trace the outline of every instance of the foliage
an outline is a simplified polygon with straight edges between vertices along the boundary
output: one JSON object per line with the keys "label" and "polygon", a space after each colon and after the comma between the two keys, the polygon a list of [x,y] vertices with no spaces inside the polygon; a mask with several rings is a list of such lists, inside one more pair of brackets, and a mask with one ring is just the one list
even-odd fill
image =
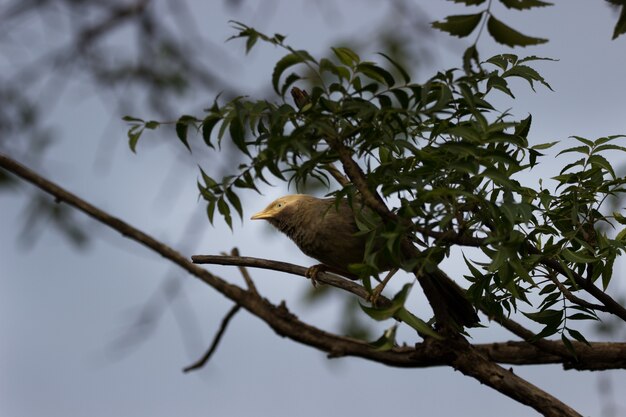
{"label": "foliage", "polygon": [[[605,153],[626,150],[616,143],[621,135],[590,140],[575,136],[576,145],[559,153],[578,155],[576,161],[566,164],[553,179],[555,186],[531,188],[520,181],[539,162],[543,152],[557,142],[530,145],[528,139],[532,118],[516,119],[507,111],[499,111],[489,102],[495,93],[515,98],[508,81],[516,77],[526,80],[532,89],[536,84],[551,87],[531,65],[542,58],[502,54],[478,63],[475,70],[452,69],[438,73],[424,83],[413,82],[405,69],[385,55],[380,56],[385,65],[362,59],[348,48],[332,48],[332,55],[319,59],[285,44],[282,35],[267,36],[239,23],[234,23],[249,52],[259,39],[288,51],[276,64],[271,81],[280,100],[274,102],[238,97],[221,105],[217,99],[202,118],[184,115],[175,124],[179,140],[189,149],[188,126],[201,133],[205,145],[219,150],[224,140],[230,140],[246,159],[235,172],[221,179],[214,179],[201,168],[200,195],[206,200],[209,220],[213,222],[216,209],[231,227],[233,208],[240,217],[244,216],[238,193],[274,179],[299,186],[312,182],[324,184],[336,198],[353,197],[358,191],[352,182],[333,190],[331,180],[334,166],[341,163],[337,146],[347,149],[365,173],[368,190],[379,193],[392,208],[398,222],[383,222],[365,218],[359,220],[359,227],[373,239],[383,238],[388,243],[377,252],[371,244],[363,264],[354,268],[364,276],[376,271],[375,258],[383,255],[409,271],[418,265],[427,270],[436,268],[454,246],[480,248],[465,254],[471,285],[467,293],[474,304],[493,317],[504,317],[523,306],[527,317],[544,326],[537,338],[559,333],[568,347],[570,337],[584,342],[584,336],[571,324],[578,320],[597,320],[597,308],[577,297],[597,281],[608,288],[615,258],[624,251],[625,230],[610,238],[605,227],[626,224],[626,218],[620,214],[608,215],[601,211],[606,198],[623,193],[626,179],[617,176]],[[315,74],[309,96],[295,107],[284,97],[296,81],[303,81],[297,67]],[[401,260],[397,255],[402,236],[428,242],[417,259]],[[372,318],[387,318],[405,310],[402,306],[410,287],[405,287],[388,310],[364,309]],[[144,128],[155,129],[159,122],[127,118],[133,124],[128,134],[133,151]],[[416,328],[423,330],[421,319]]]}
{"label": "foliage", "polygon": [[[436,21],[431,24],[435,28],[461,38],[467,37],[479,27],[477,40],[485,24],[490,35],[497,42],[512,47],[518,46],[522,47],[546,43],[547,39],[529,36],[519,32],[506,24],[495,16],[493,12],[493,0],[452,0],[457,3],[462,3],[466,6],[480,6],[485,7],[477,13],[447,16],[443,21]],[[520,11],[526,11],[538,8],[552,6],[553,3],[537,0],[498,0],[505,8]],[[621,6],[620,16],[613,31],[613,39],[626,32],[626,3],[622,0],[606,0],[616,6]]]}
{"label": "foliage", "polygon": [[[480,0],[454,0],[458,3],[463,3],[467,6],[476,6],[487,3],[487,7],[477,13],[468,15],[455,15],[447,16],[444,21],[437,21],[432,23],[433,27],[458,37],[467,37],[481,24],[486,25],[489,33],[496,42],[512,47],[517,46],[525,46],[541,44],[547,42],[547,39],[528,36],[517,31],[495,17],[492,11],[492,1]],[[499,0],[506,8],[518,10],[527,10],[540,7],[552,6],[552,3],[545,2],[537,0]],[[478,35],[482,32],[482,25]]]}

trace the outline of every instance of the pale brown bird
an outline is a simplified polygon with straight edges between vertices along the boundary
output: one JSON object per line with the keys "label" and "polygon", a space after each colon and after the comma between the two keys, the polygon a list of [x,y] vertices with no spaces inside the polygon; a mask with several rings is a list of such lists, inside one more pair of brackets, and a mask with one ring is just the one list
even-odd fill
{"label": "pale brown bird", "polygon": [[[263,210],[253,215],[252,220],[262,219],[266,220],[294,241],[303,253],[319,261],[321,265],[312,266],[312,279],[320,269],[338,273],[351,279],[358,279],[356,275],[350,272],[349,265],[363,262],[367,235],[357,235],[358,230],[353,209],[345,199],[336,204],[335,198],[322,199],[302,194],[282,196],[272,202]],[[457,324],[471,326],[478,322],[478,316],[458,285],[442,273],[436,280],[436,290],[449,309],[450,314]],[[391,269],[392,265],[382,260],[378,267],[382,272]],[[388,280],[394,271],[392,271],[384,281]],[[378,286],[378,293],[383,288]]]}
{"label": "pale brown bird", "polygon": [[352,279],[357,277],[347,269],[350,264],[362,263],[365,249],[365,239],[361,236],[354,236],[358,230],[352,209],[347,202],[342,202],[335,208],[335,198],[321,199],[312,196],[301,194],[283,196],[272,202],[263,210],[253,215],[252,220],[262,219],[266,220],[294,241],[303,253],[319,261],[330,270],[346,276]]}

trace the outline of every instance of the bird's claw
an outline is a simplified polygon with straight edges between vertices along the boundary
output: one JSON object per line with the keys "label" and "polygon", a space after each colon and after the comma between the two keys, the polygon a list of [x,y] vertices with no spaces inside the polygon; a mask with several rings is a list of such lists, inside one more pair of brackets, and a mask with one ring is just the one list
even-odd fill
{"label": "bird's claw", "polygon": [[320,265],[314,265],[308,268],[305,273],[305,276],[310,279],[312,284],[314,288],[316,288],[318,283],[317,278],[319,273],[323,271],[323,265],[319,264]]}
{"label": "bird's claw", "polygon": [[370,302],[372,306],[376,306],[378,301],[378,299],[381,293],[384,288],[384,285],[379,285],[373,289],[367,300],[368,301]]}
{"label": "bird's claw", "polygon": [[385,287],[389,281],[398,270],[396,267],[388,272],[384,279],[374,288],[368,298],[368,301],[373,305],[371,306],[376,306],[378,299],[382,292]]}

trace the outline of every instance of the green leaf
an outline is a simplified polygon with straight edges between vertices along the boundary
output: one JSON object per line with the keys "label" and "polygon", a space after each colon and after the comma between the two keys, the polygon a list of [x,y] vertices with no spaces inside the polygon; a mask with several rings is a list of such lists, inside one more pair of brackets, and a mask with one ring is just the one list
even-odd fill
{"label": "green leaf", "polygon": [[326,58],[322,58],[320,61],[319,70],[321,72],[330,72],[337,76],[339,79],[343,79],[348,80],[350,77],[350,73],[349,69],[344,66],[336,65],[333,62]]}
{"label": "green leaf", "polygon": [[219,186],[218,184],[213,178],[206,174],[206,172],[200,167],[199,167],[205,186],[207,189],[211,189],[213,191],[219,190]]}
{"label": "green leaf", "polygon": [[214,149],[214,147],[211,141],[211,134],[214,128],[220,121],[222,117],[211,115],[205,118],[202,123],[202,127],[201,127],[203,139],[206,145]]}
{"label": "green leaf", "polygon": [[570,136],[570,137],[575,139],[580,142],[590,147],[592,147],[594,146],[594,142],[590,140],[579,136],[573,135],[574,136]]}
{"label": "green leaf", "polygon": [[245,142],[245,130],[244,125],[241,120],[237,116],[231,120],[229,127],[229,133],[233,142],[237,147],[240,150],[247,155],[250,155]]}
{"label": "green leaf", "polygon": [[589,155],[591,152],[591,148],[587,146],[577,146],[579,147],[574,147],[563,150],[558,153],[557,156],[568,153],[580,153],[585,155]]}
{"label": "green leaf", "polygon": [[[283,85],[280,92],[281,97],[283,97],[291,85],[302,78],[296,73],[291,73],[291,74],[287,76]],[[302,111],[306,111],[305,107],[304,105]]]}
{"label": "green leaf", "polygon": [[504,71],[511,65],[515,65],[518,60],[518,56],[511,54],[500,54],[489,58],[486,62],[490,63],[497,66]]}
{"label": "green leaf", "polygon": [[514,76],[522,78],[526,80],[530,85],[534,91],[534,81],[537,81],[552,91],[551,87],[537,71],[530,67],[525,65],[519,65],[519,64],[512,67],[503,73],[501,77],[510,77]]}
{"label": "green leaf", "polygon": [[429,325],[424,321],[412,314],[407,310],[403,307],[396,312],[395,317],[400,320],[404,322],[412,328],[421,334],[429,336],[434,338],[438,340],[442,340],[445,338],[438,333]]}
{"label": "green leaf", "polygon": [[569,333],[571,337],[591,347],[590,343],[589,343],[583,335],[578,331],[574,329],[567,328],[567,332]]}
{"label": "green leaf", "polygon": [[546,2],[538,0],[500,0],[501,3],[510,9],[521,10],[530,9],[538,7],[544,7],[553,5],[553,3]]}
{"label": "green leaf", "polygon": [[626,228],[622,230],[616,235],[615,240],[626,243]]}
{"label": "green leaf", "polygon": [[377,53],[382,56],[386,59],[393,65],[403,78],[405,84],[409,84],[411,80],[409,74],[404,67],[387,55],[383,53]]}
{"label": "green leaf", "polygon": [[611,164],[603,156],[595,154],[595,155],[590,156],[589,160],[587,161],[593,166],[597,166],[603,169],[609,173],[613,179],[616,179],[616,175]]}
{"label": "green leaf", "polygon": [[246,54],[250,53],[249,52],[253,47],[256,43],[259,37],[258,33],[254,32],[250,32],[246,41]]}
{"label": "green leaf", "polygon": [[538,323],[543,324],[547,326],[557,326],[561,323],[563,315],[563,310],[548,309],[538,312],[530,313],[526,313],[522,312],[526,317]]}
{"label": "green leaf", "polygon": [[567,319],[570,320],[598,320],[598,317],[587,314],[581,313],[577,313],[567,316]]}
{"label": "green leaf", "polygon": [[396,344],[396,334],[397,326],[395,325],[385,331],[381,337],[375,341],[369,343],[371,347],[378,351],[387,351],[393,348]]}
{"label": "green leaf", "polygon": [[496,42],[512,47],[521,46],[536,45],[545,43],[549,40],[541,38],[530,37],[519,32],[506,25],[491,15],[488,20],[487,25],[487,29]]}
{"label": "green leaf", "polygon": [[275,66],[272,75],[272,84],[274,89],[277,94],[281,95],[281,88],[279,88],[280,77],[286,69],[297,64],[302,63],[309,61],[311,62],[315,62],[315,60],[308,52],[304,50],[295,51],[285,56],[278,61]]}
{"label": "green leaf", "polygon": [[467,15],[455,15],[447,16],[444,22],[440,21],[432,22],[431,25],[435,28],[449,33],[454,36],[461,37],[466,37],[477,27],[480,22],[483,15],[483,12],[475,14]]}
{"label": "green leaf", "polygon": [[143,119],[138,118],[126,115],[122,117],[122,120],[129,122],[131,122],[143,124],[145,123]]}
{"label": "green leaf", "polygon": [[553,141],[555,142],[550,142],[539,144],[533,146],[532,145],[530,149],[539,150],[543,150],[551,148],[555,145],[559,143],[559,141]]}
{"label": "green leaf", "polygon": [[408,93],[404,90],[399,88],[395,88],[390,90],[391,93],[395,96],[399,103],[401,107],[401,108],[406,109],[408,108],[410,99]]}
{"label": "green leaf", "polygon": [[599,138],[594,141],[594,145],[598,146],[612,141],[619,138],[623,138],[626,137],[626,136],[622,135],[609,135],[611,136],[603,137]]}
{"label": "green leaf", "polygon": [[370,78],[377,81],[386,84],[389,88],[395,84],[395,80],[393,76],[386,70],[370,62],[364,62],[357,65],[355,69],[355,72],[361,73]]}
{"label": "green leaf", "polygon": [[176,133],[179,140],[184,144],[187,149],[191,152],[191,149],[188,142],[187,137],[188,130],[189,124],[196,120],[196,118],[192,116],[186,115],[182,115],[178,120],[175,127]]}
{"label": "green leaf", "polygon": [[488,168],[478,175],[482,177],[486,177],[490,179],[495,183],[511,189],[515,190],[519,188],[519,184],[515,181],[510,179],[510,176],[506,173],[498,170],[494,168]]}
{"label": "green leaf", "polygon": [[512,92],[508,86],[508,82],[504,78],[497,76],[490,76],[487,82],[487,89],[496,89],[503,92],[513,98],[516,98]]}
{"label": "green leaf", "polygon": [[623,214],[617,212],[613,212],[613,215],[616,221],[621,224],[626,225],[626,217],[622,215]]}
{"label": "green leaf", "polygon": [[223,197],[220,197],[217,201],[217,207],[219,212],[222,216],[229,227],[232,231],[232,219],[230,213],[230,209],[227,204]]}
{"label": "green leaf", "polygon": [[621,146],[612,144],[606,144],[608,145],[603,145],[597,146],[594,150],[595,153],[597,153],[609,150],[616,150],[624,152],[626,152],[626,147]]}
{"label": "green leaf", "polygon": [[[481,71],[479,54],[475,44],[473,44],[464,51],[462,59],[463,63],[463,68],[466,74],[473,74],[472,61],[479,67],[477,72]],[[509,94],[510,92],[506,93]],[[494,87],[499,88],[500,87]]]}
{"label": "green leaf", "polygon": [[615,26],[612,38],[613,40],[617,38],[619,36],[625,33],[626,33],[626,4],[622,4],[622,8],[617,22]]}
{"label": "green leaf", "polygon": [[399,309],[403,307],[410,290],[413,284],[405,284],[401,290],[395,295],[390,304],[381,308],[375,307],[370,307],[359,304],[364,312],[374,319],[379,321],[388,319],[394,316]]}
{"label": "green leaf", "polygon": [[598,261],[595,257],[590,257],[587,253],[579,252],[573,252],[566,248],[561,251],[561,253],[564,259],[570,262],[579,263],[593,263]]}
{"label": "green leaf", "polygon": [[[515,127],[515,135],[527,138],[529,133],[532,122],[532,115],[529,115],[529,116],[518,123]],[[533,149],[538,149],[534,147],[533,147]],[[544,149],[546,148],[542,148],[540,149]]]}
{"label": "green leaf", "polygon": [[335,47],[331,48],[334,53],[343,64],[349,67],[353,67],[360,62],[360,58],[355,52],[348,48],[342,47]]}
{"label": "green leaf", "polygon": [[217,200],[213,199],[212,201],[211,199],[207,205],[207,215],[209,220],[211,224],[213,224],[214,216]]}
{"label": "green leaf", "polygon": [[127,133],[129,140],[129,146],[132,152],[135,153],[136,151],[136,145],[140,137],[143,132],[143,127],[139,125],[134,125],[136,126],[131,127]]}
{"label": "green leaf", "polygon": [[243,219],[243,211],[241,202],[238,196],[229,188],[225,189],[225,194],[227,198],[230,203],[236,210],[240,218]]}

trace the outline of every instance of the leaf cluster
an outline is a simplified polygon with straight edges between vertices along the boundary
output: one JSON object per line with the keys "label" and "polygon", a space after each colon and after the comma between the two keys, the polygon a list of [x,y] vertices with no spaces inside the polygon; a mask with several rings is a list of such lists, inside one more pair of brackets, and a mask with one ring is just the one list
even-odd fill
{"label": "leaf cluster", "polygon": [[[332,48],[330,55],[319,59],[284,44],[284,36],[267,36],[237,22],[238,34],[234,38],[245,38],[247,51],[260,39],[286,50],[287,54],[276,63],[271,81],[278,98],[276,102],[239,97],[221,104],[216,100],[203,117],[183,116],[176,122],[177,137],[189,150],[188,131],[190,126],[200,133],[205,145],[218,151],[224,140],[229,140],[245,159],[234,172],[217,181],[200,168],[199,194],[206,200],[209,220],[213,222],[216,209],[232,228],[231,210],[244,216],[238,192],[247,188],[260,192],[256,185],[276,180],[300,187],[312,181],[324,185],[336,198],[354,198],[358,193],[355,185],[347,181],[333,189],[332,180],[343,160],[337,149],[346,149],[364,172],[368,190],[379,194],[393,209],[397,223],[358,217],[359,228],[370,237],[363,264],[354,267],[363,277],[376,272],[377,257],[383,256],[405,270],[434,270],[454,246],[479,248],[480,253],[465,257],[470,284],[468,294],[474,304],[494,317],[503,317],[518,309],[520,303],[530,307],[539,298],[537,311],[528,312],[526,316],[544,326],[538,338],[560,332],[565,343],[571,345],[568,338],[585,339],[570,323],[598,319],[596,306],[577,296],[600,279],[604,289],[610,284],[615,258],[624,251],[625,230],[610,238],[605,227],[626,224],[625,216],[603,214],[602,205],[607,198],[624,192],[625,178],[618,177],[604,153],[626,150],[616,143],[620,135],[591,140],[575,137],[579,145],[563,150],[561,154],[577,154],[580,158],[566,165],[554,178],[556,189],[532,188],[520,181],[556,142],[531,146],[528,139],[533,117],[517,119],[508,112],[498,111],[491,103],[494,93],[515,98],[508,81],[516,77],[526,80],[532,89],[536,85],[551,87],[531,65],[542,58],[502,54],[479,63],[479,71],[450,70],[437,73],[424,83],[413,82],[408,72],[388,56],[380,54],[383,64],[364,60],[348,48]],[[365,309],[372,316],[387,318],[406,313],[403,306],[409,287],[405,287],[387,310]],[[415,259],[402,259],[399,243],[408,236],[416,242],[425,241],[427,246]],[[158,126],[157,122],[127,119],[134,124],[129,131],[129,144],[133,150],[142,131]],[[310,82],[310,94],[296,96],[296,106],[284,98],[295,82]],[[407,317],[420,332],[428,328],[424,323]],[[305,80],[303,74],[314,75]]]}
{"label": "leaf cluster", "polygon": [[[479,12],[470,14],[449,15],[442,20],[432,22],[432,27],[457,37],[464,38],[477,31],[476,42],[480,36],[484,26],[489,34],[496,42],[512,47],[522,47],[542,44],[548,42],[548,39],[525,35],[505,23],[500,19],[496,18],[493,11],[493,4],[496,0],[451,0],[457,3],[461,3],[467,6],[474,6],[483,7]],[[501,5],[508,9],[519,11],[526,11],[538,8],[553,6],[554,3],[538,0],[497,0]],[[605,0],[611,4],[620,8],[618,20],[615,25],[612,38],[615,39],[626,32],[626,3],[622,0]]]}
{"label": "leaf cluster", "polygon": [[[547,39],[529,36],[522,33],[514,29],[495,16],[492,11],[492,1],[482,0],[453,0],[457,3],[463,3],[467,6],[479,6],[487,3],[485,8],[475,14],[453,15],[447,16],[444,21],[436,21],[432,23],[433,27],[457,37],[463,38],[468,36],[481,26],[478,37],[482,31],[481,23],[487,27],[487,31],[496,42],[512,47],[518,46],[522,47],[547,43]],[[499,0],[500,3],[507,8],[522,11],[542,7],[551,6],[552,3],[536,0]]]}

